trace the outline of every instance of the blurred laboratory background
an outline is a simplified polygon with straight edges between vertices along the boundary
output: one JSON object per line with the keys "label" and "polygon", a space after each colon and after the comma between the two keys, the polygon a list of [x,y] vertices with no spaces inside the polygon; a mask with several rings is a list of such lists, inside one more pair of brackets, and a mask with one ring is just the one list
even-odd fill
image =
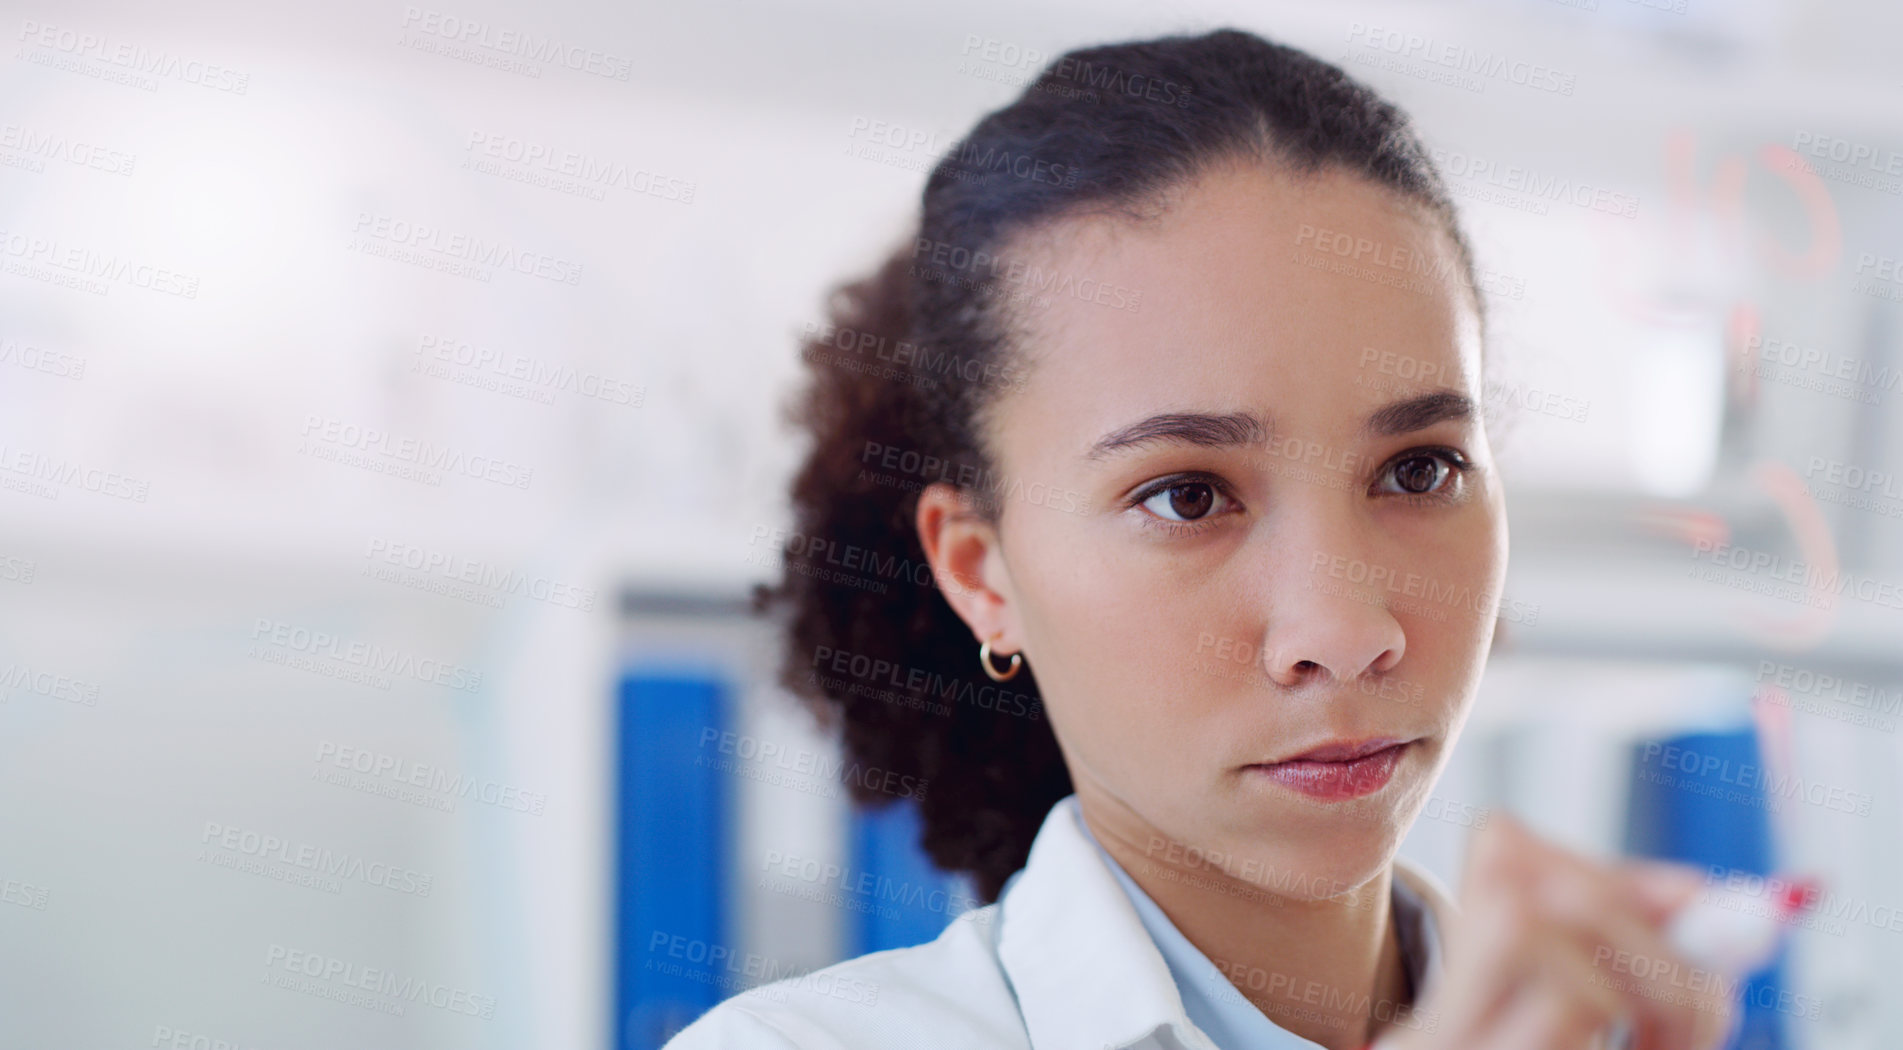
{"label": "blurred laboratory background", "polygon": [[865,951],[927,940],[969,903],[968,888],[922,859],[906,802],[856,815],[835,776],[837,746],[776,685],[772,628],[748,615],[748,589],[779,574],[787,479],[803,448],[782,414],[802,375],[797,346],[837,282],[869,270],[904,237],[934,159],[1062,51],[1099,42],[1236,25],[1340,63],[1411,112],[1461,204],[1491,298],[1489,407],[1510,496],[1511,569],[1497,641],[1471,728],[1404,851],[1454,882],[1472,830],[1506,811],[1578,850],[1684,859],[1747,889],[1772,872],[1814,873],[1828,891],[1752,989],[1740,1047],[1872,1050],[1903,1045],[1903,784],[1903,63],[1903,9],[1877,0],[1474,0],[1416,3],[1183,0],[640,3],[345,0],[322,4],[9,0],[0,103],[0,1048],[649,1048],[728,994]]}

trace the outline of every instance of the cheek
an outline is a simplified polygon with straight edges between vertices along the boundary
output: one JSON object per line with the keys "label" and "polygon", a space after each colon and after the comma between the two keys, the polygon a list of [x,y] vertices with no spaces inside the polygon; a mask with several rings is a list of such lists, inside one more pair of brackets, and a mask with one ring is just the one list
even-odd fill
{"label": "cheek", "polygon": [[[1128,739],[1138,744],[1188,725],[1175,708],[1198,695],[1192,670],[1201,635],[1211,633],[1208,611],[1216,606],[1162,572],[1155,562],[1131,557],[1100,524],[1041,523],[1026,530],[1013,561],[1012,576],[1026,631],[1026,645],[1055,720],[1070,722],[1083,737]],[[1073,708],[1089,717],[1064,719]]]}
{"label": "cheek", "polygon": [[1186,579],[1174,562],[1148,552],[1132,553],[1130,539],[1105,522],[1092,522],[1083,527],[1056,524],[1040,530],[1028,565],[1013,567],[1013,578],[1025,581],[1018,594],[1034,617],[1040,650],[1061,663],[1069,679],[1138,682],[1173,675],[1194,657],[1200,634],[1210,630],[1211,613],[1229,603],[1211,601],[1209,580]]}
{"label": "cheek", "polygon": [[1420,612],[1400,618],[1407,638],[1407,656],[1397,673],[1410,690],[1418,689],[1418,702],[1448,718],[1456,717],[1473,695],[1484,663],[1485,643],[1492,626],[1491,618],[1470,608],[1433,605],[1431,612]]}
{"label": "cheek", "polygon": [[1412,599],[1414,613],[1402,619],[1409,643],[1408,663],[1439,680],[1437,686],[1451,687],[1462,681],[1470,685],[1479,675],[1494,627],[1506,566],[1503,530],[1493,508],[1482,508],[1467,525],[1448,531],[1440,542],[1424,549],[1415,548],[1409,571],[1418,573],[1424,582],[1422,596]]}

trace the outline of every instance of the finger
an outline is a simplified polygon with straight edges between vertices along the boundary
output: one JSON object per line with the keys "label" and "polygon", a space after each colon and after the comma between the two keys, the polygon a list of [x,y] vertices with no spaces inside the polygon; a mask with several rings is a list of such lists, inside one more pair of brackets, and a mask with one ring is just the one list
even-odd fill
{"label": "finger", "polygon": [[1709,1022],[1700,1018],[1722,1010],[1733,989],[1732,984],[1686,960],[1627,892],[1625,881],[1606,869],[1556,864],[1539,886],[1540,901],[1555,936],[1570,939],[1599,980],[1622,995],[1641,1035],[1635,1045],[1638,1050],[1673,1050],[1688,1046]]}
{"label": "finger", "polygon": [[1644,1038],[1640,1047],[1685,1047],[1710,1027],[1710,1018],[1725,1014],[1732,988],[1717,976],[1698,969],[1676,951],[1660,928],[1660,920],[1702,885],[1702,875],[1694,869],[1653,862],[1636,862],[1613,869],[1537,840],[1515,843],[1520,852],[1516,862],[1494,857],[1491,876],[1506,883],[1486,888],[1497,892],[1526,894],[1537,913],[1532,921],[1546,931],[1545,936],[1570,941],[1607,988],[1617,990]]}
{"label": "finger", "polygon": [[[1440,1026],[1447,1031],[1467,1031],[1488,1026],[1502,1007],[1520,993],[1520,986],[1533,975],[1525,959],[1539,944],[1541,918],[1528,893],[1517,886],[1508,885],[1495,892],[1477,892],[1464,905],[1453,928],[1444,932],[1446,966],[1451,973],[1490,976],[1487,980],[1444,980],[1429,1005]],[[1482,876],[1470,889],[1485,890],[1484,881],[1492,876]]]}
{"label": "finger", "polygon": [[1687,1044],[1692,1050],[1715,1050],[1730,1043],[1738,1016],[1735,1000],[1731,997],[1727,997],[1707,1011],[1701,1011],[1698,1025]]}
{"label": "finger", "polygon": [[[1541,840],[1516,820],[1494,821],[1476,840],[1462,894],[1467,919],[1448,943],[1449,961],[1471,949],[1481,972],[1524,974],[1527,959],[1558,949],[1572,952],[1572,969],[1584,986],[1574,990],[1630,1019],[1642,1047],[1678,1049],[1709,1044],[1729,1031],[1729,987],[1691,966],[1667,942],[1661,924],[1703,886],[1701,871],[1660,862],[1636,861],[1610,868]],[[1436,1003],[1457,1026],[1474,1021],[1492,1029],[1509,1010],[1527,1030],[1566,1021],[1549,1006],[1544,1013],[1526,1005],[1526,994],[1512,980],[1464,989],[1468,993]],[[1613,1008],[1602,1004],[1608,996],[1618,1002]],[[1633,973],[1632,959],[1644,960]]]}
{"label": "finger", "polygon": [[1476,896],[1496,891],[1505,886],[1533,887],[1562,872],[1576,878],[1604,879],[1610,870],[1600,863],[1550,842],[1533,833],[1525,824],[1507,814],[1500,814],[1479,832],[1471,849],[1467,883],[1462,888],[1474,890]]}
{"label": "finger", "polygon": [[1570,945],[1552,943],[1528,960],[1530,979],[1507,1005],[1482,1046],[1504,1050],[1581,1050],[1597,1046],[1598,1037],[1628,1015],[1628,1007],[1620,995],[1604,983]]}
{"label": "finger", "polygon": [[1487,887],[1502,882],[1517,882],[1524,874],[1529,861],[1540,849],[1540,842],[1527,827],[1508,813],[1494,813],[1486,826],[1476,832],[1470,845],[1468,860],[1462,883],[1462,898],[1464,902]]}
{"label": "finger", "polygon": [[1628,860],[1612,869],[1612,877],[1653,925],[1663,925],[1676,912],[1691,902],[1706,885],[1705,875],[1699,868],[1674,863],[1651,860]]}
{"label": "finger", "polygon": [[1475,1050],[1597,1050],[1596,1040],[1600,1022],[1598,1018],[1580,1012],[1564,998],[1548,991],[1518,999],[1510,1007],[1498,1026],[1489,1032],[1484,1042],[1475,1044]]}
{"label": "finger", "polygon": [[1590,959],[1589,935],[1575,926],[1555,919],[1541,903],[1537,887],[1512,888],[1496,896],[1482,898],[1471,912],[1463,913],[1469,931],[1471,956],[1464,960],[1471,970],[1499,975],[1497,981],[1453,987],[1431,1006],[1437,1019],[1454,1031],[1508,1032],[1497,1045],[1519,1049],[1571,1046],[1618,1018],[1634,1012],[1609,975],[1596,971]]}

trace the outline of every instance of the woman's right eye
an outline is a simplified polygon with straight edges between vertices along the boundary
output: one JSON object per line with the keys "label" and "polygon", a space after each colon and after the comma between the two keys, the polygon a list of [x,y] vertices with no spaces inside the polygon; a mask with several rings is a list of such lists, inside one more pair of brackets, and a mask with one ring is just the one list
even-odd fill
{"label": "woman's right eye", "polygon": [[1171,483],[1141,499],[1140,505],[1153,514],[1166,521],[1187,524],[1197,522],[1213,515],[1229,499],[1212,482],[1197,480],[1182,480]]}

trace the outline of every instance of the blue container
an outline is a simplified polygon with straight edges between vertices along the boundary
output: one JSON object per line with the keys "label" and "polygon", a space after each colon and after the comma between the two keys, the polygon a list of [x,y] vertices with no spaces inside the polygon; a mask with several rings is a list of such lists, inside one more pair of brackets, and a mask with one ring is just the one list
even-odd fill
{"label": "blue container", "polygon": [[729,686],[718,677],[632,670],[619,682],[616,731],[617,785],[614,1033],[618,1050],[652,1050],[742,985],[729,963],[735,955],[725,897],[728,864],[730,777],[718,767],[719,752],[705,743],[729,726]]}
{"label": "blue container", "polygon": [[[1746,728],[1734,731],[1692,733],[1635,745],[1627,820],[1627,852],[1633,855],[1679,862],[1707,869],[1717,867],[1768,876],[1775,862],[1768,812],[1783,801],[1767,798],[1760,781],[1764,767],[1755,730]],[[1745,981],[1739,1028],[1728,1050],[1783,1050],[1789,1045],[1783,1017],[1775,1008],[1784,984],[1785,952],[1781,952],[1771,964]]]}

